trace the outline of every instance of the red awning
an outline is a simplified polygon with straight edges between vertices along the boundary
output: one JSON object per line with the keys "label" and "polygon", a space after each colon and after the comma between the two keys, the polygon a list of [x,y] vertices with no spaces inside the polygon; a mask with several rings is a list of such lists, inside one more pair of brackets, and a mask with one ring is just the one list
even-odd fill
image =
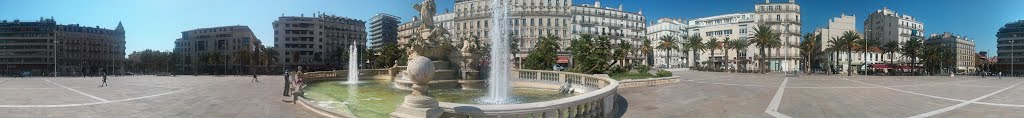
{"label": "red awning", "polygon": [[912,69],[912,67],[907,65],[901,65],[896,68],[900,69]]}
{"label": "red awning", "polygon": [[557,60],[556,63],[566,64],[569,63],[569,58],[567,57],[560,56],[555,60]]}
{"label": "red awning", "polygon": [[876,69],[886,69],[893,68],[893,67],[886,64],[872,64],[868,66]]}

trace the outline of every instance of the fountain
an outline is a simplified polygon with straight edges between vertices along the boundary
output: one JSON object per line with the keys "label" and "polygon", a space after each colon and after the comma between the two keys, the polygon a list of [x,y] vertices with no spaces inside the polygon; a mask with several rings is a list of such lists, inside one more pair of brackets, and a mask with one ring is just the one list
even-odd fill
{"label": "fountain", "polygon": [[[347,78],[335,71],[303,73],[304,80],[310,80],[307,87],[303,88],[304,93],[300,99],[303,106],[316,113],[330,117],[398,117],[403,118],[476,117],[609,117],[612,110],[618,82],[607,77],[575,73],[535,70],[518,70],[511,67],[509,32],[507,0],[494,0],[489,2],[494,6],[490,45],[482,45],[478,39],[468,38],[461,39],[460,43],[453,43],[446,29],[434,26],[432,19],[436,11],[433,0],[425,0],[413,7],[420,11],[419,26],[403,47],[409,56],[407,66],[398,66],[388,69],[370,69],[358,70],[354,61],[357,58],[351,55]],[[478,77],[481,63],[489,61],[487,74],[484,78]],[[359,80],[358,71],[374,79]],[[481,60],[481,54],[490,54],[489,60]],[[381,79],[376,75],[387,75]],[[346,78],[349,82],[338,82]]]}
{"label": "fountain", "polygon": [[508,62],[511,62],[509,58],[510,48],[508,33],[509,25],[507,20],[508,12],[508,8],[503,4],[502,0],[491,0],[493,25],[490,31],[491,35],[490,36],[491,44],[490,49],[490,60],[491,60],[488,80],[488,96],[483,100],[484,102],[502,104],[509,103],[509,89],[511,88],[508,79],[510,78],[509,71],[510,67]]}
{"label": "fountain", "polygon": [[347,83],[350,84],[357,84],[359,79],[358,72],[358,66],[357,62],[358,58],[358,53],[356,50],[356,45],[354,42],[350,47],[349,51],[348,68],[348,72]]}

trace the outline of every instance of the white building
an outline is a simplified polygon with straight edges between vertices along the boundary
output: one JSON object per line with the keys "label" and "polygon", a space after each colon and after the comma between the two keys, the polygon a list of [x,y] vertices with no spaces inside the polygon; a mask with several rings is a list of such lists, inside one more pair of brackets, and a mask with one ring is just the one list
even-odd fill
{"label": "white building", "polygon": [[[800,59],[798,45],[801,37],[800,36],[802,21],[800,17],[800,7],[792,0],[782,3],[772,3],[766,0],[765,3],[756,3],[754,13],[737,13],[698,18],[687,21],[684,25],[685,31],[691,35],[700,35],[704,43],[714,39],[721,41],[730,40],[749,40],[753,36],[755,28],[760,24],[764,24],[772,27],[776,33],[780,33],[780,38],[783,46],[779,48],[772,48],[764,49],[767,55],[768,68],[773,71],[792,71],[798,69],[798,63]],[[724,65],[723,68],[744,68],[748,70],[756,69],[756,59],[760,58],[756,44],[752,44],[745,49],[741,50],[730,50],[716,49],[712,55],[710,51],[690,52],[688,62],[691,67],[698,64],[707,65]]]}
{"label": "white building", "polygon": [[[869,52],[867,54],[860,52],[854,52],[849,55],[852,59],[848,64],[848,53],[844,52],[825,52],[829,55],[819,55],[820,58],[824,58],[825,62],[823,62],[822,68],[827,69],[847,70],[851,67],[862,65],[866,62],[869,64],[874,63],[881,63],[880,55],[885,56],[884,54]],[[833,48],[831,44],[827,43],[831,40],[840,38],[845,32],[850,31],[857,32],[856,25],[856,16],[852,16],[843,14],[838,17],[836,17],[830,20],[827,27],[819,28],[813,33],[816,35],[821,35],[821,41],[819,45],[823,46],[820,50],[825,51],[829,48]],[[839,71],[837,72],[844,73],[849,71]],[[847,48],[845,47],[835,47],[838,48]],[[878,45],[884,45],[883,43]]]}
{"label": "white building", "polygon": [[[687,41],[683,38],[688,34],[684,28],[685,24],[682,20],[678,19],[665,18],[657,19],[657,23],[650,25],[647,30],[647,36],[651,41],[651,47],[654,48],[658,47],[661,43],[661,37],[666,36],[674,37],[677,41]],[[667,66],[675,67],[679,67],[687,64],[687,59],[688,54],[684,52],[677,50],[668,51],[666,50],[653,49],[651,55],[654,67],[669,67]]]}
{"label": "white building", "polygon": [[955,60],[956,69],[958,73],[970,73],[976,71],[975,61],[975,43],[973,39],[970,39],[964,36],[957,35],[947,32],[940,34],[931,34],[925,42],[926,45],[936,45],[941,47],[945,49],[955,50]]}
{"label": "white building", "polygon": [[[703,39],[701,43],[706,43],[712,39],[716,39],[721,42],[727,39],[732,40],[748,40],[753,34],[753,29],[756,25],[754,18],[754,13],[735,13],[733,14],[728,14],[699,18],[688,21],[685,27],[687,31],[686,32],[691,34],[691,38],[694,35],[698,35]],[[728,68],[743,67],[736,65],[746,62],[751,62],[758,49],[753,44],[744,50],[730,50],[716,49],[713,55],[710,50],[700,51],[691,51],[688,61],[689,66],[702,65],[709,66],[715,64],[720,64]],[[746,69],[749,70],[754,69],[757,67],[749,64]],[[726,60],[726,54],[728,54],[728,60]]]}
{"label": "white building", "polygon": [[[876,41],[881,44],[885,44],[891,42],[895,42],[899,43],[902,49],[904,43],[913,38],[918,38],[923,41],[924,39],[924,24],[918,21],[914,17],[904,14],[902,15],[887,8],[884,8],[869,15],[869,16],[864,22],[864,32],[863,38]],[[894,58],[893,60],[889,60],[889,58],[883,58],[884,62],[895,61],[905,63],[910,63],[911,59],[897,53],[893,55],[899,58]],[[874,55],[874,57],[879,57],[883,55]]]}

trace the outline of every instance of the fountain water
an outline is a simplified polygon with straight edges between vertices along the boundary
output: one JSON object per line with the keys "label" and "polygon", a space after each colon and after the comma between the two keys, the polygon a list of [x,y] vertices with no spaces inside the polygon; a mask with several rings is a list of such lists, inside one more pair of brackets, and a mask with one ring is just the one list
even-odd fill
{"label": "fountain water", "polygon": [[490,70],[488,79],[488,89],[487,98],[484,99],[485,102],[494,103],[509,103],[509,96],[511,88],[509,81],[510,75],[510,67],[508,62],[511,62],[509,57],[510,53],[509,34],[509,23],[507,19],[509,12],[504,0],[495,0],[491,1],[493,24],[490,31],[490,38],[491,42],[490,51],[490,61],[489,65]]}
{"label": "fountain water", "polygon": [[358,57],[357,58],[358,52],[356,51],[356,47],[354,43],[353,45],[351,45],[349,50],[348,69],[348,79],[347,83],[350,84],[357,84],[358,82],[358,67],[357,63]]}

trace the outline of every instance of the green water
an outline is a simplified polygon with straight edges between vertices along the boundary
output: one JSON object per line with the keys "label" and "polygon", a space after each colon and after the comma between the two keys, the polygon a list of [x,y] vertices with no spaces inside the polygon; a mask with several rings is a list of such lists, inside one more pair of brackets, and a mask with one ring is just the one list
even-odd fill
{"label": "green water", "polygon": [[[312,83],[308,87],[304,88],[306,98],[315,105],[345,113],[354,114],[359,117],[368,118],[385,118],[403,101],[403,97],[411,93],[411,91],[393,88],[389,80],[364,80],[354,86],[351,86],[340,81],[324,81]],[[486,90],[463,90],[455,88],[431,88],[429,91],[438,101],[445,102],[475,104],[484,104],[476,101],[486,95]],[[513,95],[514,103],[524,103],[548,101],[572,96],[574,94],[565,94],[552,90],[548,90],[521,88],[514,88],[512,93]]]}

